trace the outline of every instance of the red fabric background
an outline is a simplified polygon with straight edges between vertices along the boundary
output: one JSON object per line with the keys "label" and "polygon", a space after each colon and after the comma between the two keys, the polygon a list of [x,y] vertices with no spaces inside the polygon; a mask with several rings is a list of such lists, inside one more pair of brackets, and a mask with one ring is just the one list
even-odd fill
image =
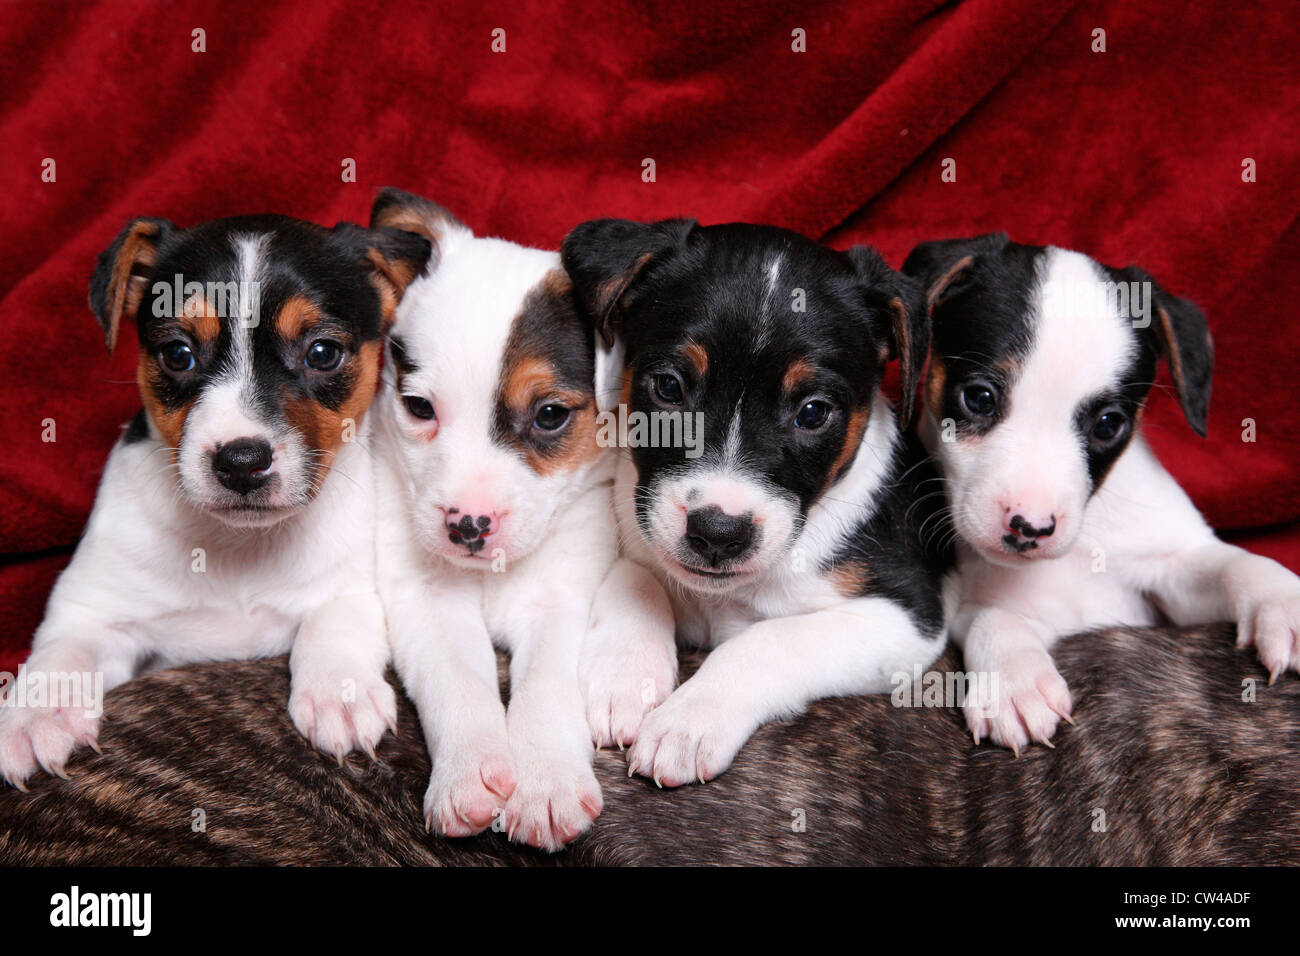
{"label": "red fabric background", "polygon": [[[580,219],[601,215],[771,221],[842,245],[869,240],[896,266],[918,240],[1004,229],[1017,239],[1078,247],[1116,265],[1137,262],[1206,308],[1219,348],[1209,441],[1194,437],[1166,392],[1156,394],[1146,423],[1158,452],[1218,528],[1245,530],[1247,544],[1300,569],[1300,475],[1300,423],[1293,369],[1300,347],[1294,302],[1300,126],[1296,20],[1292,4],[1096,3],[991,0],[804,4],[794,13],[773,2],[745,3],[742,13],[709,12],[696,3],[603,3],[600,13],[552,2],[426,5],[340,0],[284,6],[226,1],[187,4],[21,2],[0,4],[0,351],[0,392],[7,428],[0,447],[0,669],[16,666],[85,520],[106,453],[137,406],[130,332],[110,359],[85,302],[93,259],[132,215],[166,216],[183,225],[234,213],[276,211],[325,222],[365,218],[374,190],[389,183],[430,195],[481,232],[551,247]],[[1257,160],[1258,183],[1241,182],[1242,158]],[[957,160],[957,183],[940,182],[943,158]],[[792,29],[807,30],[807,53],[791,52]],[[56,159],[57,183],[40,181],[43,158]],[[1259,441],[1242,443],[1240,422],[1255,419]],[[341,182],[341,161],[356,159],[357,183]],[[1094,28],[1106,30],[1107,53],[1090,52]],[[207,52],[191,52],[193,28],[206,29]],[[656,159],[657,182],[641,182],[643,158]],[[506,29],[506,53],[491,52],[491,31]],[[41,442],[43,419],[56,420],[57,442]]]}

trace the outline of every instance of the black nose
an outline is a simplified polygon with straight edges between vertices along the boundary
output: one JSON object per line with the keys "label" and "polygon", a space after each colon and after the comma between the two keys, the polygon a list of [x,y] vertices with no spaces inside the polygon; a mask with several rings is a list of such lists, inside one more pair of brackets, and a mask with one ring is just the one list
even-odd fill
{"label": "black nose", "polygon": [[1035,527],[1022,516],[1018,514],[1013,516],[1010,522],[1011,529],[1023,537],[1029,539],[1051,536],[1054,532],[1056,523],[1054,515],[1050,516],[1050,522],[1047,526]]}
{"label": "black nose", "polygon": [[212,467],[220,483],[227,488],[240,494],[247,494],[265,485],[269,480],[268,471],[272,463],[272,449],[267,441],[260,439],[241,438],[220,446],[213,457]]}
{"label": "black nose", "polygon": [[737,559],[750,549],[753,539],[754,526],[751,515],[737,516],[728,515],[716,506],[692,510],[688,513],[686,530],[687,542],[693,551],[715,567],[721,562]]}

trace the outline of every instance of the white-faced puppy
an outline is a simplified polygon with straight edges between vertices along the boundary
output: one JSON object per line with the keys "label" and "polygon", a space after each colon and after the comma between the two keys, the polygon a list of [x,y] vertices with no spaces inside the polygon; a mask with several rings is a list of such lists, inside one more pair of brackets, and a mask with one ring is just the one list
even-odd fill
{"label": "white-faced puppy", "polygon": [[[291,713],[298,727],[316,746],[340,759],[355,747],[370,751],[395,718],[395,702],[383,674],[389,654],[374,576],[373,483],[365,413],[379,384],[383,334],[407,282],[425,266],[428,241],[399,231],[370,231],[348,223],[329,229],[278,215],[215,220],[184,230],[162,219],[135,219],[101,256],[90,285],[90,303],[113,349],[123,320],[136,322],[139,344],[137,378],[144,407],[126,430],[108,460],[89,523],[69,566],[54,588],[29,661],[0,711],[0,773],[18,787],[40,766],[59,775],[77,744],[96,745],[98,714],[86,698],[84,680],[102,691],[124,682],[144,667],[166,667],[193,661],[260,657],[292,651]],[[39,689],[75,687],[72,677],[84,678],[80,701],[39,695]]]}
{"label": "white-faced puppy", "polygon": [[[381,585],[397,670],[420,715],[434,766],[424,805],[428,826],[447,836],[471,835],[491,825],[500,806],[509,836],[552,851],[585,831],[601,808],[601,792],[591,768],[593,750],[579,680],[579,657],[596,593],[617,557],[617,536],[609,498],[614,452],[597,443],[593,334],[575,313],[569,281],[557,254],[475,235],[443,210],[416,196],[388,189],[375,202],[371,223],[425,234],[435,247],[430,267],[408,290],[388,343],[394,378],[380,402],[386,482],[381,501],[380,550]],[[492,641],[511,652],[509,710],[501,704]]]}
{"label": "white-faced puppy", "polygon": [[1168,294],[1142,269],[1106,267],[1075,251],[1013,243],[1004,235],[923,243],[910,254],[904,270],[925,282],[933,315],[933,348],[925,391],[924,440],[945,474],[959,553],[958,575],[945,584],[945,598],[957,602],[949,634],[964,649],[967,670],[999,674],[997,699],[966,707],[972,734],[1018,750],[1032,740],[1047,742],[1073,703],[1047,649],[1061,636],[1100,626],[1155,624],[1160,612],[1178,625],[1236,620],[1240,646],[1254,645],[1273,678],[1300,665],[1300,580],[1276,562],[1219,541],[1140,435],[1141,414],[1161,356],[1167,360],[1183,411],[1194,430],[1205,435],[1213,348],[1203,314],[1192,303]]}
{"label": "white-faced puppy", "polygon": [[670,421],[685,415],[702,424],[704,441],[695,451],[661,441],[636,443],[620,461],[614,495],[626,552],[654,570],[670,593],[681,639],[714,649],[697,672],[646,718],[628,758],[630,769],[670,787],[722,774],[756,727],[796,713],[817,697],[885,692],[898,674],[933,661],[943,646],[938,576],[943,556],[925,544],[946,537],[930,519],[942,499],[920,444],[900,431],[893,411],[878,389],[886,361],[900,359],[906,419],[929,339],[921,289],[864,246],[839,253],[785,230],[740,224],[704,227],[683,219],[646,224],[600,219],[578,226],[563,243],[563,257],[584,315],[607,341],[619,340],[624,351],[622,400],[629,420]]}

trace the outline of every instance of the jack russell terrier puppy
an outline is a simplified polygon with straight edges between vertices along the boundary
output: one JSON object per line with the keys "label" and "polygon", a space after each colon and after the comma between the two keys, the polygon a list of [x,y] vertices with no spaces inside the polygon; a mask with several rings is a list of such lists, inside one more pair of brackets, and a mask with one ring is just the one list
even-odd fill
{"label": "jack russell terrier puppy", "polygon": [[[434,768],[423,805],[427,827],[447,836],[467,836],[496,825],[513,838],[553,852],[586,830],[603,805],[593,769],[592,737],[630,739],[643,712],[667,696],[675,676],[671,611],[658,587],[642,588],[634,569],[616,568],[617,536],[610,499],[614,452],[598,443],[594,335],[575,312],[569,280],[556,253],[477,236],[443,209],[417,196],[386,188],[372,207],[372,226],[406,229],[429,238],[434,250],[428,271],[409,286],[388,343],[394,382],[377,404],[383,427],[379,554],[381,584],[396,669],[420,716]],[[592,650],[593,667],[578,668],[594,606],[610,645]],[[502,707],[492,642],[511,652],[509,707]],[[636,667],[643,664],[656,685],[644,695]],[[660,641],[642,640],[643,632],[665,635]],[[613,591],[600,590],[608,575]],[[620,661],[622,645],[633,651]]]}
{"label": "jack russell terrier puppy", "polygon": [[924,282],[933,316],[933,347],[925,392],[922,438],[945,474],[959,555],[958,573],[945,582],[945,598],[955,604],[949,635],[964,650],[967,670],[999,674],[995,699],[965,706],[972,735],[1018,750],[1033,741],[1047,742],[1072,709],[1071,695],[1048,650],[1062,636],[1097,627],[1155,624],[1160,613],[1180,626],[1232,619],[1238,625],[1238,647],[1253,645],[1273,678],[1300,667],[1300,580],[1278,563],[1219,541],[1140,435],[1141,414],[1161,356],[1168,362],[1182,410],[1195,432],[1205,436],[1213,359],[1206,318],[1192,302],[1172,296],[1139,268],[1112,269],[1072,250],[1016,244],[1002,234],[923,243],[909,255],[903,270]]}
{"label": "jack russell terrier puppy", "polygon": [[703,424],[704,446],[693,457],[665,442],[643,442],[620,459],[614,497],[626,553],[654,571],[670,595],[680,638],[713,649],[695,674],[646,716],[628,756],[629,769],[668,787],[709,780],[724,772],[752,733],[767,721],[793,716],[818,697],[880,693],[936,659],[944,645],[939,576],[945,565],[939,543],[942,491],[918,442],[903,433],[879,386],[886,362],[900,360],[905,421],[928,346],[927,316],[920,288],[864,246],[840,253],[782,229],[741,224],[705,227],[680,219],[648,224],[613,219],[583,223],[564,240],[562,253],[582,314],[605,342],[621,350],[621,399],[629,416],[692,417]]}
{"label": "jack russell terrier puppy", "polygon": [[[340,759],[356,747],[370,752],[395,718],[395,699],[383,676],[389,654],[374,574],[374,494],[365,414],[379,383],[383,332],[407,283],[423,269],[430,251],[427,241],[406,233],[339,224],[333,230],[290,218],[266,215],[215,220],[184,230],[163,219],[135,218],[101,255],[90,284],[90,303],[112,351],[123,320],[136,323],[139,343],[137,378],[144,406],[112,450],[85,533],[54,590],[14,692],[43,679],[54,685],[78,674],[112,689],[145,668],[292,653],[290,711],[298,729],[320,749]],[[46,699],[43,706],[15,706],[16,696],[0,709],[0,775],[19,788],[38,766],[58,776],[76,745],[97,746],[99,718],[89,700]]]}

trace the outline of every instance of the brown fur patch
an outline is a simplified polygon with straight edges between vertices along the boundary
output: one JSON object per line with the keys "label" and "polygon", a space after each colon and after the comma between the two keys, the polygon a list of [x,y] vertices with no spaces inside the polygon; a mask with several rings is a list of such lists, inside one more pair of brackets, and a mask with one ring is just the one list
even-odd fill
{"label": "brown fur patch", "polygon": [[511,415],[524,419],[538,403],[554,403],[570,409],[570,417],[558,446],[544,451],[525,441],[518,443],[530,468],[543,476],[574,469],[596,458],[602,450],[596,442],[596,408],[592,396],[562,386],[553,365],[538,355],[511,355],[509,349],[500,392],[502,400]]}
{"label": "brown fur patch", "polygon": [[295,294],[283,304],[274,320],[277,332],[285,341],[292,342],[296,341],[309,329],[321,321],[323,315],[315,304],[305,296]]}
{"label": "brown fur patch", "polygon": [[331,409],[309,398],[287,400],[284,407],[286,421],[301,434],[310,448],[326,454],[316,459],[314,465],[313,488],[318,489],[328,471],[334,455],[343,443],[344,432],[350,420],[353,427],[358,427],[370,405],[378,386],[381,346],[379,342],[370,341],[362,344],[356,355],[351,359],[353,387],[348,399],[337,409]]}
{"label": "brown fur patch", "polygon": [[183,308],[180,325],[197,343],[208,343],[216,339],[221,329],[220,316],[213,304],[205,298],[196,296],[187,300]]}
{"label": "brown fur patch", "polygon": [[706,375],[709,364],[709,358],[707,350],[702,344],[695,342],[689,342],[682,350],[683,355],[690,362],[698,377],[702,378]]}
{"label": "brown fur patch", "polygon": [[823,494],[840,478],[842,473],[849,466],[865,432],[870,414],[868,407],[857,407],[850,413],[843,446],[830,470],[826,487]]}
{"label": "brown fur patch", "polygon": [[786,395],[794,393],[799,386],[813,378],[815,371],[811,364],[804,358],[799,358],[791,362],[782,380],[782,389]]}
{"label": "brown fur patch", "polygon": [[833,587],[841,594],[847,598],[856,598],[866,594],[871,580],[871,576],[868,568],[864,562],[857,560],[852,560],[836,565],[827,573]]}
{"label": "brown fur patch", "polygon": [[146,277],[132,274],[137,268],[152,267],[156,261],[156,249],[154,240],[160,229],[155,223],[137,222],[131,227],[118,252],[111,275],[109,290],[109,315],[106,334],[106,343],[110,353],[115,347],[123,314],[134,315],[142,300]]}
{"label": "brown fur patch", "polygon": [[158,396],[157,390],[165,373],[159,368],[155,356],[149,351],[142,349],[139,354],[137,369],[137,381],[142,400],[147,413],[167,446],[173,449],[178,449],[186,419],[192,407],[192,402],[176,409],[167,407]]}
{"label": "brown fur patch", "polygon": [[932,353],[925,386],[925,399],[929,409],[936,419],[942,419],[943,396],[946,383],[947,369],[940,356],[936,353]]}

